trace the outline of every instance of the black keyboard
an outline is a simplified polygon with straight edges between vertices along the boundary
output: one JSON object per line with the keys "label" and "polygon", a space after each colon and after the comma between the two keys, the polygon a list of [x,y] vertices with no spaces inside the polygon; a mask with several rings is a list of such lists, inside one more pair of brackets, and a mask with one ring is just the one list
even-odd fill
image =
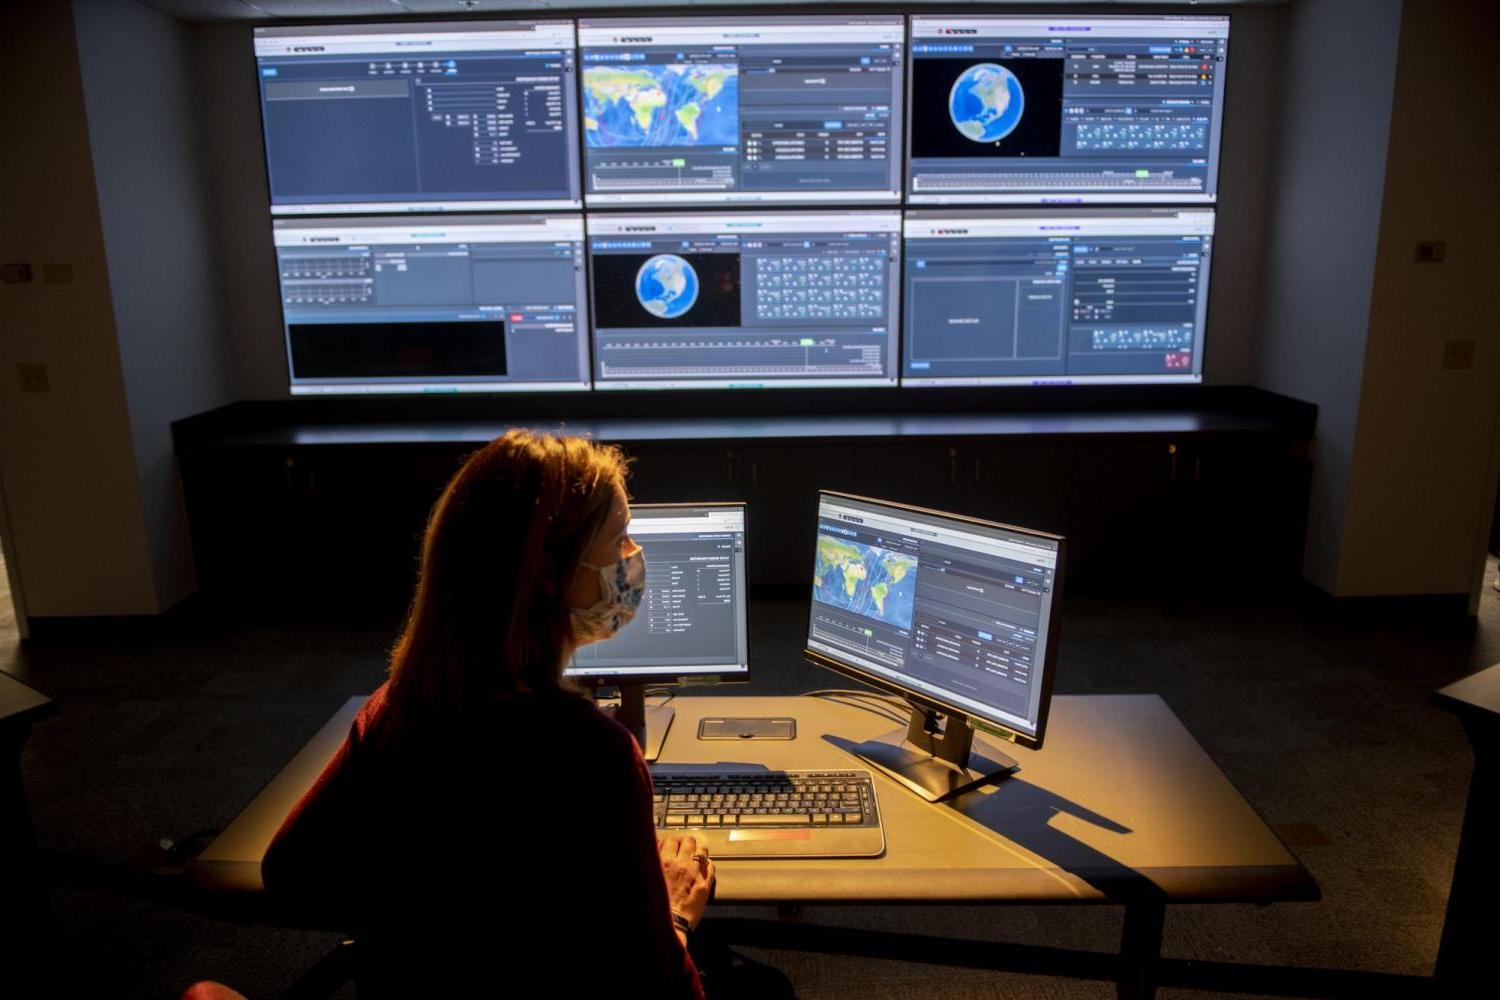
{"label": "black keyboard", "polygon": [[719,772],[653,773],[655,819],[657,827],[664,830],[736,827],[803,827],[860,825],[878,822],[874,788],[868,771],[779,771],[746,773]]}

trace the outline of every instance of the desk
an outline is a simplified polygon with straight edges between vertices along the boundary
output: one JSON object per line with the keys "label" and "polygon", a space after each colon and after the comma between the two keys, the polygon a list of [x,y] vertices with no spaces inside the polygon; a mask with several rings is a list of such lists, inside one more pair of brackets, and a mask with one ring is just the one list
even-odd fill
{"label": "desk", "polygon": [[30,974],[42,975],[40,968],[31,968],[55,933],[54,923],[37,853],[37,846],[19,762],[33,723],[57,711],[50,698],[0,671],[0,869],[0,871],[0,932],[0,938],[15,949],[12,953],[18,960],[12,970],[18,982],[26,983]]}
{"label": "desk", "polygon": [[[1119,972],[1121,998],[1153,997],[1165,905],[1188,902],[1261,902],[1319,899],[1316,885],[1160,699],[1153,695],[1057,696],[1053,700],[1044,750],[1008,749],[1022,764],[1016,776],[943,805],[929,805],[877,773],[875,781],[888,844],[884,857],[868,860],[725,861],[719,865],[716,900],[728,904],[935,904],[1038,903],[1124,904],[1126,913]],[[838,743],[871,738],[892,728],[892,721],[847,701],[800,697],[686,697],[673,700],[676,716],[663,749],[662,762],[754,762],[777,768],[846,768],[853,765]],[[338,745],[361,701],[353,698],[189,869],[193,879],[206,889],[259,890],[259,862],[280,821]],[[704,742],[696,739],[699,718],[713,716],[796,716],[799,728],[795,741]]]}
{"label": "desk", "polygon": [[1500,835],[1500,732],[1500,663],[1456,682],[1435,693],[1436,703],[1460,717],[1474,751],[1474,767],[1434,975],[1440,989],[1458,990],[1462,984],[1485,981],[1493,966],[1495,893],[1500,891],[1500,861],[1494,848]]}

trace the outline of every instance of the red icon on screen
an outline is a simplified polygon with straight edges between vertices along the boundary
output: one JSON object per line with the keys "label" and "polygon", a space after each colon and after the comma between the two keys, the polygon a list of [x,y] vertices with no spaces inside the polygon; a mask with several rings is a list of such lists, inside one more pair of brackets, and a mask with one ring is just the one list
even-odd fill
{"label": "red icon on screen", "polygon": [[1164,358],[1166,370],[1191,370],[1191,356],[1190,352],[1174,352],[1166,354]]}
{"label": "red icon on screen", "polygon": [[523,314],[517,313],[509,314],[509,322],[516,323],[522,322],[524,318]]}

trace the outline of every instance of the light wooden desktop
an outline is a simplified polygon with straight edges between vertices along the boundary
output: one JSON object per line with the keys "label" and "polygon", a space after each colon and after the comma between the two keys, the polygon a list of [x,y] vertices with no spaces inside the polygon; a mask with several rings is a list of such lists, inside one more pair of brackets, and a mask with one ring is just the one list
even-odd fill
{"label": "light wooden desktop", "polygon": [[[1043,749],[1035,751],[1004,745],[1021,766],[1015,776],[940,804],[929,804],[876,772],[875,782],[888,845],[883,857],[869,859],[728,860],[719,864],[716,901],[727,905],[1064,903],[1125,905],[1125,924],[1118,970],[1120,997],[1152,997],[1166,904],[1195,902],[1264,902],[1318,899],[1317,885],[1156,695],[1055,696]],[[888,702],[871,697],[676,697],[671,703],[676,713],[660,763],[756,763],[779,769],[845,769],[862,765],[839,746],[883,734],[895,725]],[[352,699],[190,867],[190,876],[204,889],[259,893],[259,861],[282,819],[340,744],[362,699]],[[698,721],[705,716],[793,716],[798,721],[795,740],[699,741]]]}

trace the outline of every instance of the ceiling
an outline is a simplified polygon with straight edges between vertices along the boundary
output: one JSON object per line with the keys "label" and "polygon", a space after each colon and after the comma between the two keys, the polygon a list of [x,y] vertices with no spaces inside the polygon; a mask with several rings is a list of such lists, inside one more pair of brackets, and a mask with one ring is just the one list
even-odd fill
{"label": "ceiling", "polygon": [[[645,7],[765,7],[775,5],[807,5],[806,0],[755,0],[754,4],[719,0],[138,0],[145,5],[183,20],[201,23],[240,21],[314,20],[326,18],[440,16],[468,14],[507,14],[572,10],[637,9]],[[1165,7],[1197,5],[1197,0],[1089,0],[1088,5]],[[1010,0],[1005,6],[1043,6],[1054,8],[1073,5],[1078,0]],[[1216,0],[1211,6],[1277,5],[1289,0]],[[903,5],[916,6],[930,3],[949,10],[964,4],[961,0],[903,0]],[[818,6],[833,4],[858,7],[881,6],[880,0],[823,0]]]}

